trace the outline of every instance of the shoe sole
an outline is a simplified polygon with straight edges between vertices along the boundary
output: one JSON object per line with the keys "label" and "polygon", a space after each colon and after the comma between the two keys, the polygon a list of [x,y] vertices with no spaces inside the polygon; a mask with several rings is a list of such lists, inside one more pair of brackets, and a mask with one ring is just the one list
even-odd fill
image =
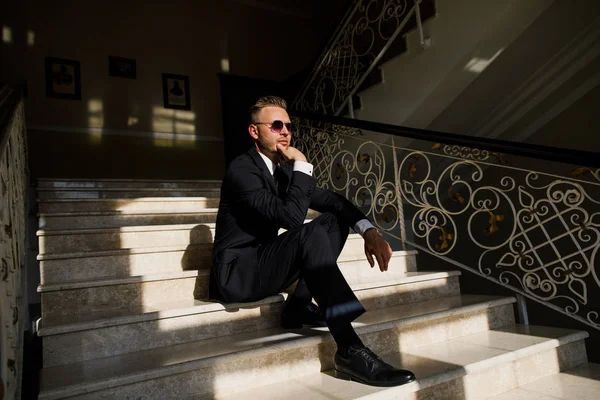
{"label": "shoe sole", "polygon": [[373,383],[367,382],[357,377],[351,375],[347,373],[334,369],[334,376],[339,379],[356,382],[367,385],[381,387],[389,387],[400,386],[405,384],[410,383],[416,380],[416,377],[401,383]]}

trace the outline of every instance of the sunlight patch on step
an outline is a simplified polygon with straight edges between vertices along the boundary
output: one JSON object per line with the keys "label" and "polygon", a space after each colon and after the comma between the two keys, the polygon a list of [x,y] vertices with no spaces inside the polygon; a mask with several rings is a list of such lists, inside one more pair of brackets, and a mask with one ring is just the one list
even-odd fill
{"label": "sunlight patch on step", "polygon": [[[224,365],[219,367],[219,372],[213,379],[211,390],[211,395],[219,398],[220,396],[232,394],[236,392],[242,392],[248,389],[284,381],[293,376],[297,377],[310,374],[321,368],[322,362],[313,353],[319,350],[312,348],[294,350],[292,354],[286,354],[287,352],[276,354],[266,359],[261,357],[255,358],[251,356],[243,357],[238,357],[234,365]],[[294,360],[286,362],[282,358],[287,356]],[[330,354],[325,357],[331,358]]]}

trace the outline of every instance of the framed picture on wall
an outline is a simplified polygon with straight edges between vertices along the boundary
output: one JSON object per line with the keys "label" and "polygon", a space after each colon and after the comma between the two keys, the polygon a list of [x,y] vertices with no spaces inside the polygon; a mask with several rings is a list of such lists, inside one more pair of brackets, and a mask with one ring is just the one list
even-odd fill
{"label": "framed picture on wall", "polygon": [[49,57],[45,57],[45,64],[46,88],[46,95],[49,97],[64,99],[81,100],[80,61]]}
{"label": "framed picture on wall", "polygon": [[164,108],[184,110],[191,110],[189,82],[189,77],[187,76],[167,73],[162,73],[163,96]]}
{"label": "framed picture on wall", "polygon": [[131,59],[113,56],[109,56],[109,76],[127,78],[132,79],[136,79],[136,59]]}

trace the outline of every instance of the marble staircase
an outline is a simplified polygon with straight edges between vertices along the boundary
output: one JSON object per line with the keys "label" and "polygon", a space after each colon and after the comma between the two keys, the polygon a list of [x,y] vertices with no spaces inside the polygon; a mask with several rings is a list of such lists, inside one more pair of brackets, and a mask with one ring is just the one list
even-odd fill
{"label": "marble staircase", "polygon": [[[459,272],[417,272],[416,251],[395,251],[388,273],[370,268],[364,257],[362,237],[351,234],[338,261],[341,270],[368,312],[355,321],[354,326],[364,342],[393,364],[415,370],[417,381],[399,388],[377,388],[334,379],[332,373],[335,345],[326,329],[282,330],[278,324],[286,292],[253,303],[227,304],[205,301],[220,181],[58,180],[45,179],[38,182],[40,291],[42,299],[42,316],[37,329],[43,340],[43,365],[39,399],[162,399],[179,398],[201,399],[243,397],[251,399],[389,399],[482,399],[515,390],[538,379],[547,379],[573,367],[586,367],[585,332],[514,324],[513,297],[475,296],[460,293]],[[309,212],[307,220],[317,215]]]}

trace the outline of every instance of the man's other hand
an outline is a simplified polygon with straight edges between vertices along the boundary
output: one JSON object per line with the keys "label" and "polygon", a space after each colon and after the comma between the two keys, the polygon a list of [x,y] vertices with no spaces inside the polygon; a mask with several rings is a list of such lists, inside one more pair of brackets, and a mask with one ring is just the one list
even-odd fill
{"label": "man's other hand", "polygon": [[288,162],[298,161],[302,161],[306,162],[307,160],[303,153],[297,149],[291,146],[286,147],[281,144],[277,144],[276,147],[279,153],[284,160]]}
{"label": "man's other hand", "polygon": [[364,248],[367,259],[371,267],[373,268],[375,264],[374,259],[375,258],[380,269],[383,272],[388,270],[388,265],[392,255],[392,250],[389,244],[379,233],[374,227],[366,231],[363,236],[365,241]]}

